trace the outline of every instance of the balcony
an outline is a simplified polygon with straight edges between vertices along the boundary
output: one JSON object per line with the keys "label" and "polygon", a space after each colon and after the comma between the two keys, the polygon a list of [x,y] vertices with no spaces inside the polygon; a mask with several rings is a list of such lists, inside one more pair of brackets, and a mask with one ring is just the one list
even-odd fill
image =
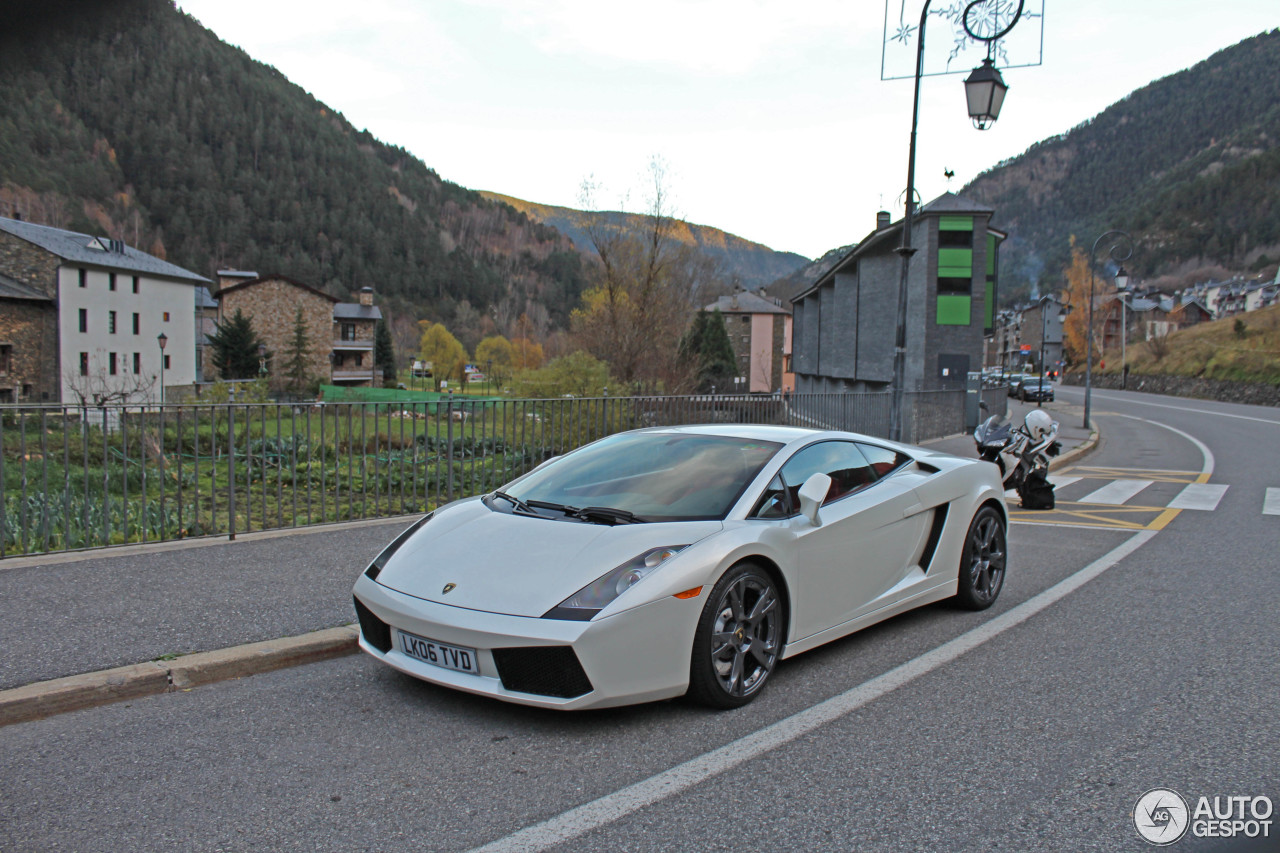
{"label": "balcony", "polygon": [[332,348],[336,351],[372,351],[374,343],[372,339],[361,339],[351,340],[335,339],[332,343]]}

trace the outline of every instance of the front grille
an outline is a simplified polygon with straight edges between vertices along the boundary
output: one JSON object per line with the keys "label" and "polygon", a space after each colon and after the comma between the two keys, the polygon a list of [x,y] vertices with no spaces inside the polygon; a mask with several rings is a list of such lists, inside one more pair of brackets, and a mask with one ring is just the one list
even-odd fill
{"label": "front grille", "polygon": [[496,648],[492,653],[504,687],[510,691],[564,698],[572,698],[586,694],[593,689],[573,649],[567,646]]}
{"label": "front grille", "polygon": [[362,634],[368,643],[383,653],[389,652],[392,646],[390,626],[379,618],[357,598],[352,597],[358,617]]}

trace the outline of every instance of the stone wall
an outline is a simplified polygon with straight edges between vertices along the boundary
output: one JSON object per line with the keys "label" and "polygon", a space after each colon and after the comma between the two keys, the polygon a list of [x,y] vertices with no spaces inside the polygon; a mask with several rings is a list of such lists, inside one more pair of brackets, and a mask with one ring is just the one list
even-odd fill
{"label": "stone wall", "polygon": [[[1248,383],[1188,377],[1157,375],[1139,375],[1130,373],[1126,390],[1216,401],[1280,407],[1280,386],[1261,383]],[[1121,375],[1109,373],[1102,374],[1094,373],[1091,380],[1093,388],[1121,389]],[[1081,386],[1085,383],[1085,373],[1068,373],[1063,375],[1062,384]]]}
{"label": "stone wall", "polygon": [[[15,299],[0,299],[0,344],[10,346],[9,370],[0,373],[0,389],[8,390],[8,394],[0,394],[0,402],[58,402],[59,387],[58,362],[57,315],[54,303]],[[29,393],[23,393],[29,385]]]}
{"label": "stone wall", "polygon": [[225,292],[220,295],[220,313],[223,323],[239,309],[252,320],[254,330],[266,345],[271,355],[270,367],[273,387],[282,387],[287,383],[286,368],[292,348],[296,311],[301,306],[308,339],[308,373],[313,377],[320,377],[327,381],[330,374],[329,355],[333,348],[333,300],[280,279],[267,279],[257,283]]}
{"label": "stone wall", "polygon": [[56,255],[27,241],[0,230],[0,272],[54,299],[58,297],[58,270],[62,262]]}
{"label": "stone wall", "polygon": [[[0,388],[10,389],[9,399],[15,402],[57,402],[59,398],[59,351],[56,302],[44,303],[32,300],[0,300],[0,342],[12,346],[8,375],[0,375]],[[58,296],[57,280],[61,259],[46,250],[0,230],[0,272],[17,281],[56,300]],[[26,385],[31,386],[29,396],[21,394]]]}

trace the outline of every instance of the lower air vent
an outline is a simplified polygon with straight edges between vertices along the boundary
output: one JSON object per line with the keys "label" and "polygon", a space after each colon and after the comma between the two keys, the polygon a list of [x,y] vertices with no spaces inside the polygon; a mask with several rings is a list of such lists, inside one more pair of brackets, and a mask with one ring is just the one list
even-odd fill
{"label": "lower air vent", "polygon": [[566,646],[495,648],[492,654],[504,687],[510,691],[564,698],[572,698],[591,692],[592,686],[572,648]]}
{"label": "lower air vent", "polygon": [[389,652],[392,646],[390,629],[389,625],[381,620],[358,599],[353,597],[354,604],[358,617],[362,635],[369,644],[383,653]]}

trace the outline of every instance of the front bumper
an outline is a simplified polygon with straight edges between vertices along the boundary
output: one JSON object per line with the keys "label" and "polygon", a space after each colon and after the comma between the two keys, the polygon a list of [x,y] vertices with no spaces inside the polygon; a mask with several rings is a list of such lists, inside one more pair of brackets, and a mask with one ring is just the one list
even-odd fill
{"label": "front bumper", "polygon": [[[428,682],[507,701],[547,708],[580,709],[630,704],[681,696],[687,689],[693,635],[706,593],[691,599],[664,598],[589,623],[495,614],[429,602],[383,586],[361,574],[353,591],[355,598],[377,620],[389,627],[389,641],[360,634],[359,645],[365,652],[401,671]],[[511,689],[510,659],[523,657],[520,653],[499,652],[507,657],[505,673],[499,669],[493,650],[530,650],[552,647],[571,649],[587,679],[585,694],[563,697]],[[476,649],[480,671],[478,675],[437,667],[404,654],[398,640],[398,629],[450,645]]]}

